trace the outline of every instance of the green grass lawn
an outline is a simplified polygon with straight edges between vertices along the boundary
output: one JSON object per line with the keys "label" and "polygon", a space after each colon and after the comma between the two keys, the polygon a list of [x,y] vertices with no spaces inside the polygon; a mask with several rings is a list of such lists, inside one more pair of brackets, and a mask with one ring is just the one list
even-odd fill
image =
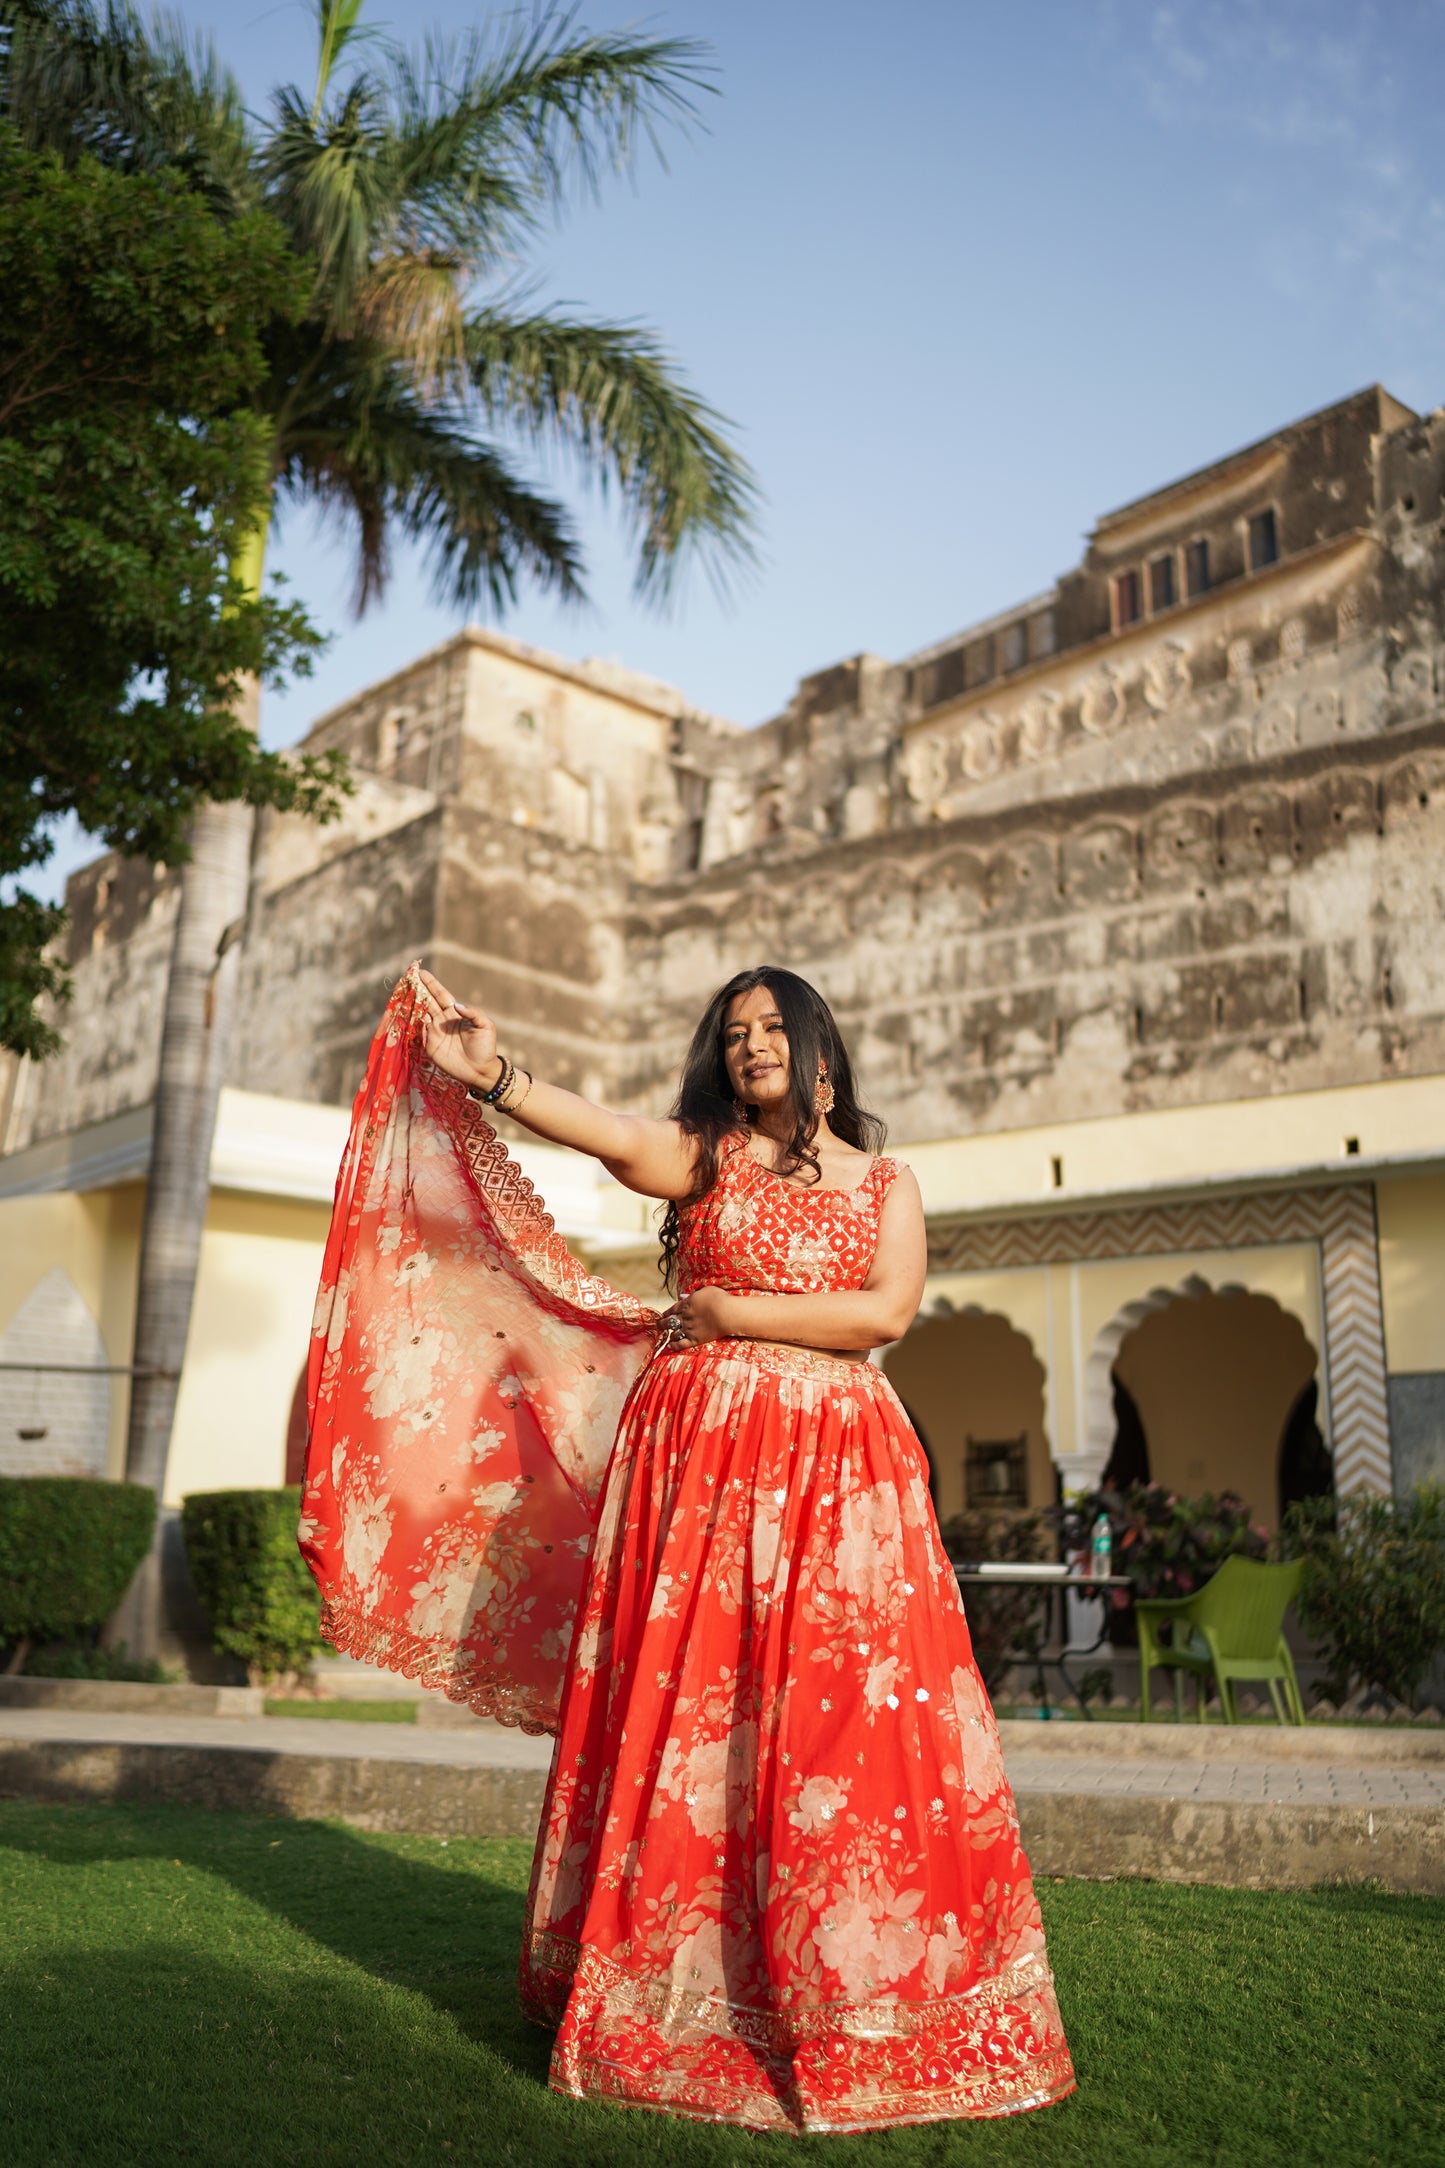
{"label": "green grass lawn", "polygon": [[1268,1895],[1126,1882],[1046,1884],[1041,1893],[1080,2090],[1062,2106],[1000,2123],[926,2126],[863,2138],[790,2141],[564,2101],[546,2091],[547,2039],[517,2015],[514,1973],[530,1847],[522,1843],[371,1836],[333,1825],[141,1807],[68,1808],[0,1801],[0,2156],[5,2168],[84,2167],[421,2168],[456,2162],[578,2168],[637,2162],[705,2168],[817,2158],[891,2168],[946,2162],[1107,2168],[1379,2163],[1417,2168],[1445,2159],[1441,2025],[1445,1903],[1357,1889]]}
{"label": "green grass lawn", "polygon": [[267,1716],[296,1717],[416,1724],[417,1702],[393,1698],[317,1700],[301,1698],[267,1698],[263,1706]]}

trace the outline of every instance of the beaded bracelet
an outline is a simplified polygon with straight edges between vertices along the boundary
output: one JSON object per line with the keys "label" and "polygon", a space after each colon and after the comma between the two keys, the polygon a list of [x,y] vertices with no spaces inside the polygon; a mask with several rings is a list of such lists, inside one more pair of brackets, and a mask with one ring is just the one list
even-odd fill
{"label": "beaded bracelet", "polygon": [[504,1054],[498,1057],[502,1064],[498,1079],[492,1088],[485,1092],[479,1091],[476,1087],[469,1088],[469,1095],[480,1104],[493,1107],[499,1102],[515,1077],[515,1067]]}
{"label": "beaded bracelet", "polygon": [[[502,1068],[497,1081],[491,1089],[485,1093],[473,1087],[469,1089],[469,1094],[475,1102],[509,1114],[515,1114],[526,1100],[534,1081],[532,1072],[518,1069],[505,1055],[501,1055]],[[514,1102],[510,1096],[520,1074],[526,1078],[526,1083],[518,1098]]]}

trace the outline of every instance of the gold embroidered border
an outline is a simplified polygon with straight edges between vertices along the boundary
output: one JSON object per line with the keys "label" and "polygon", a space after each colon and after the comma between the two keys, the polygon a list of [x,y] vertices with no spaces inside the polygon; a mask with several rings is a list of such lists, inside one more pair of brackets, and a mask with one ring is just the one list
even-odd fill
{"label": "gold embroidered border", "polygon": [[[477,1198],[525,1269],[547,1295],[583,1315],[590,1326],[621,1328],[624,1336],[657,1331],[658,1313],[649,1305],[588,1271],[567,1248],[529,1178],[522,1171],[463,1084],[436,1067],[423,1052],[420,1011],[414,1008],[410,1023],[411,1075],[430,1112],[449,1135]],[[406,978],[419,999],[418,965],[412,964]]]}
{"label": "gold embroidered border", "polygon": [[715,1362],[742,1361],[756,1368],[784,1374],[817,1378],[871,1392],[888,1385],[883,1372],[871,1361],[832,1356],[817,1350],[741,1338],[716,1340],[697,1345],[660,1343],[652,1359],[653,1366],[680,1358],[695,1362],[710,1359]]}
{"label": "gold embroidered border", "polygon": [[675,1990],[662,1981],[642,1978],[594,1950],[584,1951],[576,1940],[545,1931],[531,1937],[534,1967],[568,1976],[585,1971],[596,1991],[658,2024],[706,2025],[752,2047],[787,2055],[809,2040],[836,2035],[855,2040],[909,2039],[982,2021],[988,2014],[1036,1995],[1053,1996],[1053,1975],[1043,1952],[1032,1952],[959,1994],[919,2001],[879,1999],[865,2003],[838,2002],[765,2009],[734,2003],[718,1995]]}
{"label": "gold embroidered border", "polygon": [[470,1651],[444,1643],[425,1641],[398,1624],[380,1624],[342,1597],[330,1592],[322,1600],[320,1634],[337,1652],[395,1672],[472,1709],[477,1714],[533,1735],[555,1735],[558,1721],[557,1701],[518,1689],[514,1680],[492,1669]]}
{"label": "gold embroidered border", "polygon": [[794,2137],[863,2134],[869,2131],[950,2121],[1000,2119],[1056,2104],[1075,2090],[1077,2081],[1067,2047],[1047,2050],[1012,2078],[929,2091],[916,2085],[890,2097],[859,2099],[854,2113],[836,2119],[799,2121],[789,2116],[778,2100],[759,2089],[737,2113],[722,2113],[714,2104],[639,2095],[605,2065],[589,2058],[579,2064],[579,2082],[574,2086],[551,2081],[551,2089],[574,2099],[598,2098],[682,2119]]}
{"label": "gold embroidered border", "polygon": [[640,1298],[616,1289],[598,1275],[591,1274],[567,1248],[529,1178],[521,1171],[464,1087],[423,1061],[420,1088],[429,1107],[451,1137],[476,1195],[530,1276],[549,1295],[584,1314],[588,1323],[655,1332],[659,1314]]}
{"label": "gold embroidered border", "polygon": [[[943,2120],[996,2118],[1050,2104],[1072,2091],[1076,2080],[1058,2014],[1051,1972],[1042,1954],[1030,1954],[965,1994],[918,2003],[833,2004],[792,2011],[743,2008],[719,1997],[675,1992],[661,1982],[640,1980],[598,1952],[582,1954],[573,1991],[585,2019],[589,2005],[600,2012],[605,2032],[614,2013],[694,2036],[700,2031],[727,2038],[758,2059],[757,2086],[739,2085],[733,2112],[720,2110],[714,2091],[688,2099],[685,2073],[665,2065],[641,2073],[641,2081],[609,2059],[559,2043],[551,2080],[554,2089],[578,2097],[600,2097],[693,2119],[793,2134],[857,2131]],[[791,2115],[784,2102],[797,2090],[797,2053],[831,2041],[844,2042],[855,2060],[871,2046],[902,2041],[951,2067],[944,2082],[927,2078],[918,2064],[892,2072],[892,2087],[882,2090],[876,2065],[860,2070],[856,2093],[828,2103],[825,2120],[803,2108]],[[998,2016],[1011,2008],[1043,2045],[1007,2070],[982,2068],[960,2075],[962,2036],[997,2029]],[[534,1945],[541,1963],[578,1947],[557,1936],[540,1936]]]}

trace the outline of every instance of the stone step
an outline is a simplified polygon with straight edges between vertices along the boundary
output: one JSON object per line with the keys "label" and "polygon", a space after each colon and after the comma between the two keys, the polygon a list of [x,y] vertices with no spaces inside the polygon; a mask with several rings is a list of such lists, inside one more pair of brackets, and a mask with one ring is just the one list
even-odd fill
{"label": "stone step", "polygon": [[124,1681],[59,1679],[0,1676],[0,1709],[55,1709],[111,1714],[165,1714],[185,1718],[261,1718],[264,1713],[264,1693],[261,1688],[183,1683],[159,1684]]}
{"label": "stone step", "polygon": [[1191,1721],[1040,1721],[1036,1719],[1004,1719],[999,1727],[1007,1758],[1022,1754],[1070,1755],[1088,1761],[1217,1761],[1235,1764],[1421,1766],[1445,1769],[1445,1728],[1400,1725],[1305,1725],[1199,1723]]}
{"label": "stone step", "polygon": [[[1004,1744],[1026,1844],[1036,1875],[1132,1876],[1253,1887],[1308,1887],[1323,1881],[1373,1879],[1392,1889],[1445,1895],[1445,1769],[1428,1761],[1233,1759],[1177,1751],[1185,1726],[1149,1727],[1161,1750],[1136,1754],[1074,1749],[1073,1732],[1112,1731],[1133,1748],[1145,1727],[1009,1724]],[[446,1836],[535,1835],[552,1744],[495,1724],[427,1731],[339,1720],[183,1718],[14,1708],[0,1711],[0,1794],[35,1799],[168,1801],[267,1814],[338,1819],[362,1828]],[[1235,1743],[1245,1731],[1218,1731]]]}

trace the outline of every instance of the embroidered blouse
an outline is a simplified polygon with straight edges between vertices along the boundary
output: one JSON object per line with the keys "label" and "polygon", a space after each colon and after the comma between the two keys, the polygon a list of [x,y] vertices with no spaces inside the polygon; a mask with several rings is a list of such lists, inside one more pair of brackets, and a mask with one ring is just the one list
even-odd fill
{"label": "embroidered blouse", "polygon": [[898,1161],[874,1156],[860,1184],[848,1189],[820,1184],[805,1186],[777,1175],[760,1163],[746,1136],[735,1132],[723,1141],[717,1180],[704,1197],[682,1209],[677,1280],[683,1293],[705,1285],[737,1293],[811,1293],[855,1291],[863,1286],[876,1252],[883,1202],[899,1170]]}

